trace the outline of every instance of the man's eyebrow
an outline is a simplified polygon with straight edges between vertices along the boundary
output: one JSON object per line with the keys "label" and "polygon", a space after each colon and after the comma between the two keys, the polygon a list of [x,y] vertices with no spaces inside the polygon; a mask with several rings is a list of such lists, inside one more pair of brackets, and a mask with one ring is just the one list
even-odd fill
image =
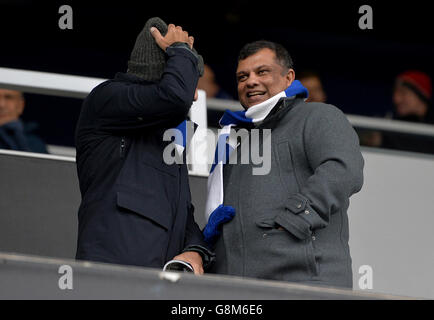
{"label": "man's eyebrow", "polygon": [[255,70],[258,70],[264,68],[271,68],[271,65],[267,65],[265,64],[263,65],[262,65],[255,67]]}
{"label": "man's eyebrow", "polygon": [[[254,70],[258,70],[262,68],[269,68],[272,66],[265,64],[258,66],[254,68]],[[239,75],[247,74],[250,72],[243,70],[236,72],[237,77]]]}

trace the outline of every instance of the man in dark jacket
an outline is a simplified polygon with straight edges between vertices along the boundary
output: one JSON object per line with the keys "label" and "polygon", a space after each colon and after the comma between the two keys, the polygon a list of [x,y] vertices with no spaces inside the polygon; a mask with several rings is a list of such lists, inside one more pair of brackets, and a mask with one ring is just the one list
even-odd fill
{"label": "man in dark jacket", "polygon": [[194,98],[200,71],[199,63],[201,59],[193,49],[193,38],[179,26],[167,25],[159,18],[151,18],[137,38],[128,66],[127,74],[117,73],[114,79],[105,82],[95,88],[84,101],[76,132],[77,166],[82,200],[79,211],[79,223],[77,259],[160,268],[172,258],[189,262],[193,266],[195,273],[202,273],[212,261],[214,255],[207,248],[199,228],[194,219],[188,180],[188,171],[185,164],[166,164],[163,159],[163,151],[169,142],[162,141],[165,130],[176,127],[185,120]]}
{"label": "man in dark jacket", "polygon": [[5,89],[0,88],[0,149],[4,149],[40,153],[48,153],[45,143],[39,136],[35,134],[38,124],[32,122],[28,123],[23,122],[20,118],[24,110],[25,104],[25,99],[21,91]]}

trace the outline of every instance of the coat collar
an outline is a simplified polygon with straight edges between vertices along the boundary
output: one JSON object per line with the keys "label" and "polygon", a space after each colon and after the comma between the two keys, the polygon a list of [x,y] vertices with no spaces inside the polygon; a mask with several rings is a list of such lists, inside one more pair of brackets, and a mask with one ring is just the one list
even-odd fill
{"label": "coat collar", "polygon": [[115,74],[114,81],[118,81],[134,83],[143,84],[152,84],[155,82],[151,82],[143,79],[134,75],[127,73],[125,73],[119,72]]}
{"label": "coat collar", "polygon": [[273,129],[282,118],[288,113],[297,105],[303,102],[304,100],[303,98],[299,98],[281,98],[273,109],[267,117],[261,123],[256,126],[256,128],[268,128]]}

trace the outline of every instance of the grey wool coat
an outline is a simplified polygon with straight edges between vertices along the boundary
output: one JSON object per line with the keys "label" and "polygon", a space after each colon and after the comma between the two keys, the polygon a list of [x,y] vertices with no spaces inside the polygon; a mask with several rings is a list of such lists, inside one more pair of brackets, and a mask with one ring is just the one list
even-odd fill
{"label": "grey wool coat", "polygon": [[[256,129],[271,129],[271,165],[269,173],[264,175],[256,175],[252,173],[254,163],[240,164],[242,151],[237,153],[238,164],[225,164],[224,169],[224,205],[234,206],[236,213],[234,219],[223,225],[221,235],[215,244],[216,262],[212,271],[216,273],[258,278],[279,280],[324,286],[352,287],[352,272],[350,251],[348,243],[349,231],[347,211],[350,197],[362,188],[364,161],[360,151],[358,136],[343,113],[337,108],[331,105],[322,103],[307,103],[301,98],[282,98],[270,114]],[[250,136],[252,127],[248,129]]]}

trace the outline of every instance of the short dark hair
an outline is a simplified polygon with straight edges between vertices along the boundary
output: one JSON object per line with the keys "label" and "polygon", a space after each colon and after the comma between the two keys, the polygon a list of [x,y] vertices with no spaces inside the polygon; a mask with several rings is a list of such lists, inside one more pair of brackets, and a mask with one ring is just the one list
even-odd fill
{"label": "short dark hair", "polygon": [[265,40],[258,40],[260,41],[255,41],[247,44],[241,49],[238,57],[238,61],[243,60],[250,56],[255,54],[259,51],[265,48],[270,49],[275,52],[276,58],[279,64],[284,68],[288,69],[293,68],[293,61],[288,51],[281,44]]}

